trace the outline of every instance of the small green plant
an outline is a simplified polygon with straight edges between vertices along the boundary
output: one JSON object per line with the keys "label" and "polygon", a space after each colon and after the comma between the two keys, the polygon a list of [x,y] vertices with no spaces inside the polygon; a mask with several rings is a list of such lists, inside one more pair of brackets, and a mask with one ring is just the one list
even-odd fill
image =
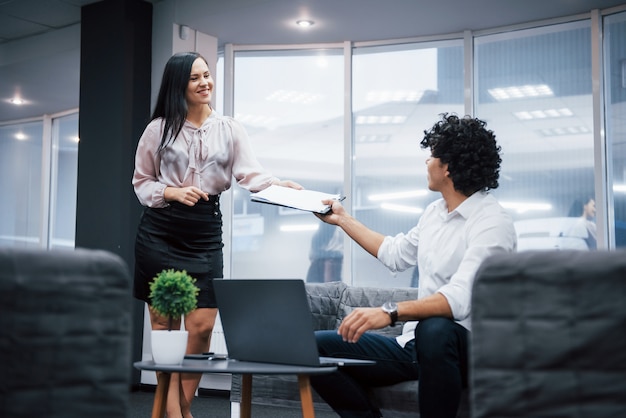
{"label": "small green plant", "polygon": [[184,270],[178,270],[171,269],[164,270],[157,275],[150,284],[150,288],[151,308],[157,313],[168,318],[168,330],[172,330],[173,321],[177,320],[195,309],[197,304],[197,296],[199,292],[199,288],[195,286],[196,279],[192,277]]}

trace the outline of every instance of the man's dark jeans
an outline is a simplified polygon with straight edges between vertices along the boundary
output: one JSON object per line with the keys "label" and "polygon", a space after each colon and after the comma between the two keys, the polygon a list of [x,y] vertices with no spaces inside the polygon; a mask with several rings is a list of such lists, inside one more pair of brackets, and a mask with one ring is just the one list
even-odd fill
{"label": "man's dark jeans", "polygon": [[404,381],[419,379],[419,401],[421,418],[455,418],[458,409],[463,388],[467,385],[468,355],[468,344],[469,332],[454,321],[443,317],[435,317],[420,321],[415,331],[415,340],[410,342],[403,348],[392,338],[373,333],[365,333],[357,343],[346,342],[334,331],[316,331],[316,337],[320,355],[325,356],[358,358],[375,360],[377,365],[365,366],[348,366],[340,368],[338,372],[326,375],[311,376],[312,385],[321,397],[343,418],[377,418],[382,416],[369,391],[369,387],[390,385]]}

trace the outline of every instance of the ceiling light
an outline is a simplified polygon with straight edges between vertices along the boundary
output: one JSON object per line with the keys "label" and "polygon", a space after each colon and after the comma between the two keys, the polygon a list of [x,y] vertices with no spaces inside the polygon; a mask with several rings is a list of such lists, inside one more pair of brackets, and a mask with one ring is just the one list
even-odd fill
{"label": "ceiling light", "polygon": [[381,204],[381,208],[387,210],[399,212],[417,214],[421,214],[423,211],[423,209],[419,207],[415,207],[395,204],[386,203],[382,203],[384,204]]}
{"label": "ceiling light", "polygon": [[386,124],[401,124],[405,122],[407,117],[402,115],[382,115],[378,116],[374,115],[365,116],[361,115],[356,117],[355,123],[358,125]]}
{"label": "ceiling light", "polygon": [[280,231],[285,232],[294,232],[311,231],[315,231],[319,228],[319,224],[292,224],[288,225],[281,225],[279,228]]}
{"label": "ceiling light", "polygon": [[409,90],[396,90],[392,91],[388,90],[381,90],[379,91],[371,91],[367,93],[366,98],[367,102],[417,102],[420,100],[424,93],[423,91]]}
{"label": "ceiling light", "polygon": [[424,189],[420,189],[416,190],[413,190],[401,192],[387,193],[379,194],[375,194],[368,196],[368,200],[374,201],[403,199],[424,196],[428,194],[428,191]]}
{"label": "ceiling light", "polygon": [[18,140],[25,140],[27,138],[25,134],[21,132],[19,132],[15,134],[15,138]]}
{"label": "ceiling light", "polygon": [[12,104],[20,106],[19,105],[25,104],[25,101],[22,99],[18,97],[16,97],[9,100]]}
{"label": "ceiling light", "polygon": [[590,129],[584,126],[572,126],[568,127],[547,128],[536,131],[541,135],[547,137],[553,136],[574,135],[583,134],[587,134],[591,132]]}
{"label": "ceiling light", "polygon": [[540,97],[553,96],[554,94],[550,87],[544,84],[532,85],[514,86],[499,88],[488,89],[489,94],[495,99],[499,101],[504,100],[534,97]]}
{"label": "ceiling light", "polygon": [[566,117],[573,116],[573,112],[568,108],[562,108],[560,109],[548,109],[542,110],[522,111],[512,113],[520,120],[525,120],[538,119],[551,118]]}
{"label": "ceiling light", "polygon": [[319,94],[302,91],[286,90],[278,90],[267,96],[265,100],[269,101],[278,102],[309,104],[319,100],[322,96]]}
{"label": "ceiling light", "polygon": [[356,138],[355,142],[360,144],[381,143],[386,143],[390,142],[391,135],[387,134],[383,135],[379,134],[370,134],[366,135],[360,135]]}
{"label": "ceiling light", "polygon": [[234,117],[242,123],[249,125],[260,126],[268,126],[272,124],[278,120],[277,117],[261,115],[243,114],[237,113]]}
{"label": "ceiling light", "polygon": [[501,201],[500,203],[503,208],[515,210],[518,213],[524,213],[528,211],[548,211],[552,209],[552,205],[547,203],[518,202],[513,202]]}
{"label": "ceiling light", "polygon": [[299,27],[306,28],[310,27],[310,26],[314,25],[314,21],[310,20],[300,20],[296,21],[296,23]]}
{"label": "ceiling light", "polygon": [[614,184],[613,187],[613,191],[616,192],[622,193],[626,193],[626,184]]}

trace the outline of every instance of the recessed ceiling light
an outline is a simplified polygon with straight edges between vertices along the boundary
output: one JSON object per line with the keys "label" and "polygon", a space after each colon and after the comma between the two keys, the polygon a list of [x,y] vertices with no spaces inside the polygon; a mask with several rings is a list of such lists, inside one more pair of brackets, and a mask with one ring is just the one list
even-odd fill
{"label": "recessed ceiling light", "polygon": [[539,85],[530,85],[514,86],[499,88],[488,89],[489,94],[498,101],[514,99],[519,99],[531,97],[540,97],[553,96],[554,94],[552,90],[548,85],[541,84]]}
{"label": "recessed ceiling light", "polygon": [[17,105],[21,105],[25,103],[26,102],[22,99],[17,97],[15,98],[9,99],[10,103]]}
{"label": "recessed ceiling light", "polygon": [[403,115],[379,115],[381,116],[373,115],[364,116],[366,115],[360,115],[355,119],[355,124],[360,125],[386,124],[401,124],[405,123],[407,117]]}
{"label": "recessed ceiling light", "polygon": [[314,21],[310,20],[300,20],[296,21],[296,23],[297,25],[303,28],[307,28],[313,25],[314,25]]}

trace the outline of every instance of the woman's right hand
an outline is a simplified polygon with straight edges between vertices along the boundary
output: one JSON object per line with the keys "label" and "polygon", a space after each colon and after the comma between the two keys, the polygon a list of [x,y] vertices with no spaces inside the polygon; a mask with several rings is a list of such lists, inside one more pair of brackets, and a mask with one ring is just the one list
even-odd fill
{"label": "woman's right hand", "polygon": [[209,197],[208,193],[204,192],[198,188],[194,186],[189,186],[180,188],[167,186],[164,191],[164,199],[167,201],[175,201],[179,202],[188,206],[193,206],[201,199],[208,201]]}

